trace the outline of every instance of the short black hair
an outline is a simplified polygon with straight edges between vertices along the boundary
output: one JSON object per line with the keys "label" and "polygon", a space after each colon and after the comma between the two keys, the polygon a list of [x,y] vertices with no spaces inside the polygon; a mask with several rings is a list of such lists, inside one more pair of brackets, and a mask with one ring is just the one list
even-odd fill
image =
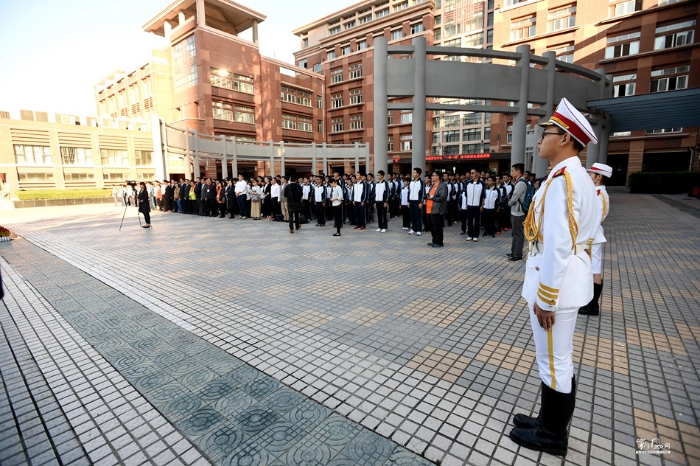
{"label": "short black hair", "polygon": [[379,175],[380,175],[384,176],[385,174],[386,173],[382,170],[380,170],[376,173]]}
{"label": "short black hair", "polygon": [[512,166],[513,169],[519,171],[522,175],[524,171],[524,164],[522,163],[517,163],[513,165]]}
{"label": "short black hair", "polygon": [[416,171],[420,176],[422,173],[422,169],[418,167],[415,167],[414,166],[413,171]]}

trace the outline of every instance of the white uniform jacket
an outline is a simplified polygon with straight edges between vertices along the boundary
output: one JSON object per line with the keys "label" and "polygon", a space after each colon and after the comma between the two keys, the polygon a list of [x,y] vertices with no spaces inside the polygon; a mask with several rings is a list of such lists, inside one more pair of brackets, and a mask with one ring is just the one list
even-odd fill
{"label": "white uniform jacket", "polygon": [[[589,249],[599,224],[598,209],[594,185],[578,157],[571,157],[556,165],[547,179],[534,196],[525,225],[526,237],[538,232],[537,238],[530,242],[522,295],[531,307],[536,303],[544,310],[553,311],[580,307],[591,301],[593,294],[591,259],[585,249]],[[566,192],[570,189],[572,194],[570,199]]]}
{"label": "white uniform jacket", "polygon": [[[609,197],[607,192],[605,186],[600,186],[595,188],[596,190],[598,205],[598,216],[601,224],[605,219],[609,212]],[[607,240],[604,235],[604,229],[600,224],[596,232],[594,237],[593,244],[601,244],[607,242]]]}

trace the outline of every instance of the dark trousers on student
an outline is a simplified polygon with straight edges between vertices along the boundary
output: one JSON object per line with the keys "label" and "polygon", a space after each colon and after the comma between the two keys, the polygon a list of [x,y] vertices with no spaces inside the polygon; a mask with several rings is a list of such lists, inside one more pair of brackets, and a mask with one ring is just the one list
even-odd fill
{"label": "dark trousers on student", "polygon": [[298,212],[289,212],[289,227],[290,231],[294,230],[295,225],[297,230],[298,229],[299,229],[301,224],[300,221],[300,213]]}
{"label": "dark trousers on student", "polygon": [[351,225],[355,225],[355,221],[354,202],[348,202],[345,210],[347,217]]}
{"label": "dark trousers on student", "polygon": [[[239,212],[242,217],[247,217],[248,215],[246,208],[246,195],[238,195],[236,199],[238,204],[239,210]],[[202,214],[203,216],[203,212],[202,210]]]}
{"label": "dark trousers on student", "polygon": [[401,210],[403,221],[403,228],[410,228],[411,226],[411,222],[410,209],[408,205],[403,205],[401,206]]}
{"label": "dark trousers on student", "polygon": [[461,222],[461,231],[466,234],[467,228],[468,210],[459,210],[459,218]]}
{"label": "dark trousers on student", "polygon": [[496,229],[496,209],[484,209],[483,213],[482,218],[484,225],[484,236],[488,236],[495,235]]}
{"label": "dark trousers on student", "polygon": [[387,209],[384,202],[376,202],[377,220],[378,224],[378,228],[382,229],[386,229],[388,227],[387,214]]}
{"label": "dark trousers on student", "polygon": [[480,206],[467,206],[467,236],[471,238],[478,238],[480,234],[481,229],[480,220],[481,215],[480,210]]}
{"label": "dark trousers on student", "polygon": [[422,230],[421,219],[421,215],[422,211],[419,207],[419,201],[409,200],[410,220],[410,228],[415,232],[419,232]]}
{"label": "dark trousers on student", "polygon": [[343,208],[342,203],[341,205],[335,206],[332,207],[334,216],[334,225],[337,231],[337,233],[340,233],[340,231],[344,222],[343,215]]}
{"label": "dark trousers on student", "polygon": [[361,227],[365,227],[366,225],[365,209],[360,202],[354,202],[355,218],[355,225]]}
{"label": "dark trousers on student", "polygon": [[315,205],[317,221],[317,224],[321,225],[325,225],[326,222],[325,217],[325,210],[324,212],[325,207],[323,202],[316,202]]}
{"label": "dark trousers on student", "polygon": [[432,239],[433,244],[438,245],[443,245],[443,240],[444,218],[442,214],[429,214],[427,217],[429,222]]}
{"label": "dark trousers on student", "polygon": [[517,216],[511,216],[512,230],[512,242],[511,253],[513,257],[522,258],[523,254],[524,240],[524,228],[523,223],[525,219],[525,215]]}
{"label": "dark trousers on student", "polygon": [[306,200],[302,200],[303,208],[303,212],[307,219],[308,220],[310,221],[312,217],[311,212],[311,205],[310,201]]}

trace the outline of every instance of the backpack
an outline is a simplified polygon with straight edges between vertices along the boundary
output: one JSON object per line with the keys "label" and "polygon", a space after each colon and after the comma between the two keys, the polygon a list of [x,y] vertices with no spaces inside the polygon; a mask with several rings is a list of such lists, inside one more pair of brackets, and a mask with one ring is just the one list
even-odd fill
{"label": "backpack", "polygon": [[522,211],[526,214],[528,213],[535,193],[535,189],[534,184],[529,183],[523,179],[522,179],[517,182],[524,182],[526,185],[526,191],[524,199],[520,203]]}

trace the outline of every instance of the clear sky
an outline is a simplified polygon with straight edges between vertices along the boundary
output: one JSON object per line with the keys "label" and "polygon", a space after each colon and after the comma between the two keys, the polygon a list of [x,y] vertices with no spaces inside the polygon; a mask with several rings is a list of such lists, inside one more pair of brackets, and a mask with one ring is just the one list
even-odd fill
{"label": "clear sky", "polygon": [[[149,60],[151,48],[160,44],[153,36],[140,30],[143,24],[170,4],[171,0],[0,0],[0,42],[3,46],[3,58],[0,64],[0,110],[17,112],[20,108],[91,115],[96,113],[93,95],[93,85],[115,69],[133,70]],[[293,64],[293,52],[299,49],[300,41],[292,34],[292,30],[355,3],[360,0],[312,0],[304,2],[285,0],[235,0],[263,14],[268,17],[259,27],[261,53]]]}

